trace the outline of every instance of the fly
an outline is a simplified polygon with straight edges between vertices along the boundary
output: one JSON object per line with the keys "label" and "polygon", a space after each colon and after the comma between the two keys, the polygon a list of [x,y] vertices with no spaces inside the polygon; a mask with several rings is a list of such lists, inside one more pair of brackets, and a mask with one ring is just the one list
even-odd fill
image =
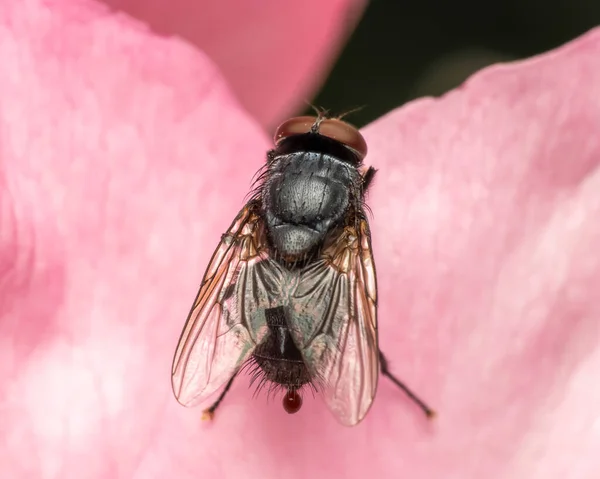
{"label": "fly", "polygon": [[378,348],[376,275],[364,198],[377,170],[364,166],[362,162],[367,153],[367,145],[359,131],[347,122],[320,114],[316,117],[305,116],[290,119],[279,126],[274,137],[275,148],[267,153],[267,163],[259,172],[251,197],[223,236],[210,262],[178,343],[172,366],[172,387],[177,400],[185,406],[194,406],[205,402],[220,390],[219,396],[205,411],[205,417],[211,418],[240,371],[248,368],[259,387],[283,391],[283,407],[289,413],[297,413],[302,407],[302,391],[308,387],[321,392],[329,408],[341,423],[348,426],[356,425],[365,417],[374,399],[380,371],[404,391],[430,418],[435,413],[388,370],[388,362]]}

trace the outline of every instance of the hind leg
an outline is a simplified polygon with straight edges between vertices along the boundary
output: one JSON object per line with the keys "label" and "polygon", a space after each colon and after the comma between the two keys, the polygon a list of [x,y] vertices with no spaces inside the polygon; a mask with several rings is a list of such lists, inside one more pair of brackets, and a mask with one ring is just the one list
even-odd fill
{"label": "hind leg", "polygon": [[208,408],[204,410],[202,418],[206,420],[212,420],[214,416],[215,411],[218,407],[230,388],[236,375],[233,375],[226,385],[224,389],[219,396],[215,402]]}
{"label": "hind leg", "polygon": [[382,374],[392,381],[396,386],[403,390],[408,397],[419,406],[419,407],[425,414],[429,418],[433,418],[435,415],[435,411],[428,406],[419,398],[403,383],[397,378],[389,371],[389,364],[386,358],[380,349],[379,354],[381,369]]}

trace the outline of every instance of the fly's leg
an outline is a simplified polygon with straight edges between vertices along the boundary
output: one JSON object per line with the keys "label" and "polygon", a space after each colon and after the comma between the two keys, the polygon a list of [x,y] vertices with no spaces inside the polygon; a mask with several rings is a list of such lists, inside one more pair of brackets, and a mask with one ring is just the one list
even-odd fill
{"label": "fly's leg", "polygon": [[371,185],[374,178],[375,174],[377,171],[374,167],[369,167],[367,171],[365,173],[363,177],[363,192],[368,190],[368,189]]}
{"label": "fly's leg", "polygon": [[224,389],[219,396],[215,402],[208,408],[203,411],[202,418],[204,420],[212,420],[214,416],[215,411],[218,407],[225,396],[229,390],[235,378],[235,374],[227,383]]}
{"label": "fly's leg", "polygon": [[410,399],[415,402],[424,413],[430,419],[434,418],[436,414],[435,411],[428,406],[419,398],[404,384],[389,371],[389,366],[388,362],[386,358],[380,350],[379,355],[381,367],[382,374],[392,381],[396,386],[403,390]]}

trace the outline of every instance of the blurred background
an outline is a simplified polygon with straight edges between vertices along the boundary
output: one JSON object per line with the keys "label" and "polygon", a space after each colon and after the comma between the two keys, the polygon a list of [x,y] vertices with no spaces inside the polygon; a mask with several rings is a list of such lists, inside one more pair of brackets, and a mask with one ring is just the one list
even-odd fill
{"label": "blurred background", "polygon": [[[357,107],[365,107],[348,118],[350,122],[361,127],[389,111],[416,97],[431,95],[438,96],[460,84],[474,72],[489,64],[515,60],[548,51],[569,41],[600,24],[600,0],[505,0],[485,2],[474,0],[425,0],[413,1],[391,0],[371,0],[349,41],[344,48],[326,82],[312,102],[338,113]],[[313,114],[312,108],[307,107],[306,113]]]}

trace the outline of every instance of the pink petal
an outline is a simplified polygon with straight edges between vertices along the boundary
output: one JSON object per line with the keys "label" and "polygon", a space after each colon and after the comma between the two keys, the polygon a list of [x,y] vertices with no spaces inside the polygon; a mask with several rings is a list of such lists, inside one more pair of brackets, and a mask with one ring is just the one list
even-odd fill
{"label": "pink petal", "polygon": [[254,400],[242,380],[234,387],[213,425],[200,423],[200,410],[181,408],[171,396],[169,374],[172,352],[204,268],[220,235],[242,203],[252,176],[269,144],[257,125],[238,110],[236,101],[204,57],[175,39],[157,38],[91,5],[29,0],[1,6],[0,54],[7,73],[0,78],[3,94],[0,145],[0,273],[0,422],[3,432],[0,451],[1,477],[165,478],[230,477],[493,477],[593,477],[598,468],[598,373],[600,365],[597,290],[600,229],[594,220],[600,206],[597,167],[598,157],[600,32],[595,32],[558,51],[528,62],[488,70],[442,100],[416,102],[367,128],[371,162],[381,169],[370,199],[381,296],[380,334],[395,371],[438,410],[440,417],[430,425],[394,387],[382,381],[375,407],[362,425],[351,430],[340,427],[320,402],[307,399],[302,414],[288,417],[278,405]]}
{"label": "pink petal", "polygon": [[370,432],[389,438],[376,446],[382,460],[381,471],[400,471],[407,477],[595,478],[600,470],[600,411],[600,221],[600,29],[558,50],[526,62],[489,68],[441,99],[422,99],[384,117],[365,130],[371,163],[381,170],[370,196],[381,303],[380,318],[381,347],[391,355],[395,370],[439,411],[439,419],[428,429],[413,407],[400,407],[395,389],[386,383],[380,386],[378,401],[367,423]]}
{"label": "pink petal", "polygon": [[300,108],[304,108],[324,79],[344,42],[361,15],[366,4],[366,0],[308,0],[298,1],[264,0],[258,1],[230,0],[103,0],[110,6],[123,11],[145,22],[154,30],[162,34],[179,36],[196,46],[215,62],[224,75],[243,106],[263,125],[269,127]]}
{"label": "pink petal", "polygon": [[[242,203],[254,171],[262,164],[269,142],[255,122],[242,113],[210,61],[179,40],[156,37],[95,5],[17,1],[1,7],[0,53],[6,74],[0,76],[2,103],[0,171],[1,239],[0,393],[1,405],[0,478],[129,478],[148,461],[166,461],[176,469],[186,469],[186,460],[175,466],[178,449],[191,430],[200,433],[199,412],[179,408],[170,391],[170,362],[176,341],[214,243]],[[167,439],[163,429],[169,426],[177,436],[154,458],[157,445]],[[189,454],[189,464],[199,459]]]}

